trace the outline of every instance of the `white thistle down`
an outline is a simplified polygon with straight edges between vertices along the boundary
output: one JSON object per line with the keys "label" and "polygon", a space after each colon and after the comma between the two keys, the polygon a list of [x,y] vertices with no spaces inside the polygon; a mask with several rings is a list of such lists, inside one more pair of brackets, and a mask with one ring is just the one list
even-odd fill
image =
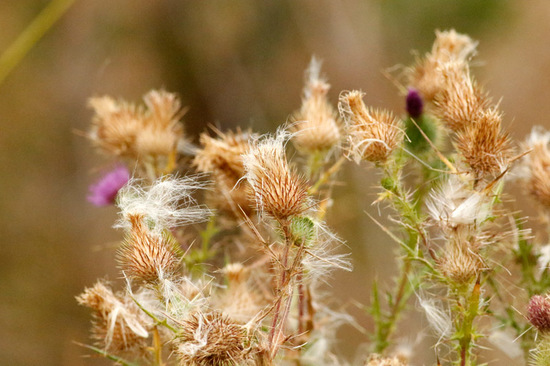
{"label": "white thistle down", "polygon": [[490,334],[488,338],[489,342],[495,346],[509,357],[513,359],[519,358],[523,356],[523,351],[520,345],[521,342],[514,333],[508,330],[495,330]]}
{"label": "white thistle down", "polygon": [[549,244],[542,246],[539,250],[539,256],[537,260],[537,262],[539,273],[539,277],[544,271],[544,270],[549,268],[550,262],[550,244]]}
{"label": "white thistle down", "polygon": [[[543,126],[534,126],[531,131],[531,132],[521,145],[524,152],[532,150],[537,146],[541,146],[548,147],[550,143],[550,131],[546,130]],[[532,178],[531,160],[532,153],[523,156],[519,163],[515,164],[509,176],[509,180],[521,180],[528,181]]]}
{"label": "white thistle down", "polygon": [[429,324],[436,333],[440,340],[447,338],[451,333],[453,327],[452,324],[452,320],[449,312],[443,309],[443,305],[439,302],[433,299],[424,298],[421,296],[417,296],[419,304],[425,314]]}
{"label": "white thistle down", "polygon": [[205,221],[211,213],[207,208],[197,205],[191,195],[195,190],[204,188],[204,184],[198,181],[196,176],[186,177],[179,177],[170,176],[159,178],[149,187],[143,187],[140,180],[132,180],[119,191],[117,205],[120,209],[120,218],[114,226],[118,228],[130,228],[128,217],[133,216],[143,216],[154,231],[159,233],[164,230],[177,227],[186,224],[201,222]]}
{"label": "white thistle down", "polygon": [[455,177],[451,177],[437,189],[432,190],[426,204],[430,216],[437,222],[444,227],[456,227],[459,225],[469,225],[483,223],[491,214],[491,205],[486,196],[482,193],[467,189],[464,183]]}

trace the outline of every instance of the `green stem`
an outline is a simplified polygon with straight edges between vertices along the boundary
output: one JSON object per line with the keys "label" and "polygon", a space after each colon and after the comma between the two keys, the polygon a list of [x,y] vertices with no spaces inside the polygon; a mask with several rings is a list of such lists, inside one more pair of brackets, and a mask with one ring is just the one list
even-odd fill
{"label": "green stem", "polygon": [[417,207],[411,201],[408,195],[406,194],[400,178],[400,172],[403,165],[397,160],[384,165],[384,176],[381,183],[389,199],[397,213],[399,214],[407,233],[408,237],[406,243],[407,249],[404,254],[403,261],[400,267],[400,272],[399,279],[396,284],[395,293],[391,296],[392,301],[388,313],[378,318],[375,325],[375,352],[382,353],[390,344],[389,340],[396,329],[396,324],[416,286],[417,280],[423,272],[413,271],[413,261],[419,258],[423,258],[423,254],[419,249],[419,240],[426,242],[426,234],[422,226],[422,219]]}
{"label": "green stem", "polygon": [[53,0],[38,15],[5,51],[0,57],[0,85],[9,74],[19,63],[32,48],[63,15],[68,10],[75,0]]}
{"label": "green stem", "polygon": [[479,309],[481,289],[479,278],[475,284],[470,295],[468,292],[467,287],[465,293],[461,297],[466,301],[466,305],[462,307],[463,311],[459,320],[459,324],[457,328],[457,332],[460,354],[460,366],[472,366],[472,354],[471,350],[474,337],[474,320],[479,314]]}
{"label": "green stem", "polygon": [[333,165],[323,173],[313,186],[310,188],[308,193],[312,195],[318,192],[322,185],[326,183],[340,168],[345,161],[347,159],[343,156],[336,161],[334,165]]}

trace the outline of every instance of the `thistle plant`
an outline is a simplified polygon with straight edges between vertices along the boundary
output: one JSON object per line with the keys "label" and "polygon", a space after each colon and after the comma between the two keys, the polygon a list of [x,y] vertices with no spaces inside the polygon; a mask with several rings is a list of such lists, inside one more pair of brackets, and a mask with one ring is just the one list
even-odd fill
{"label": "thistle plant", "polygon": [[[341,91],[338,102],[329,100],[330,83],[321,71],[321,62],[314,57],[306,71],[301,104],[275,133],[262,135],[249,130],[221,131],[213,127],[199,136],[197,147],[183,126],[184,108],[175,94],[157,89],[145,94],[143,106],[106,96],[89,99],[94,115],[88,137],[97,150],[117,167],[90,188],[89,201],[96,205],[117,205],[120,219],[113,225],[123,232],[116,254],[122,281],[111,283],[101,280],[77,297],[78,303],[93,310],[92,351],[121,365],[349,365],[335,350],[337,326],[358,323],[330,300],[325,286],[334,270],[352,270],[346,247],[326,219],[328,209],[340,203],[331,196],[341,168],[349,161],[358,169],[369,169],[380,178],[376,204],[391,211],[390,222],[366,214],[395,244],[398,273],[394,282],[382,281],[373,284],[371,302],[363,306],[373,321],[364,340],[369,351],[355,356],[359,365],[412,365],[412,359],[398,352],[398,338],[405,336],[401,320],[416,309],[424,315],[433,333],[434,364],[469,366],[485,363],[482,348],[499,347],[511,357],[522,356],[535,366],[550,364],[550,248],[534,240],[526,219],[507,205],[512,199],[506,188],[514,180],[524,181],[527,193],[539,204],[541,218],[550,224],[550,133],[537,127],[524,143],[515,144],[505,129],[505,114],[474,78],[470,65],[478,43],[454,30],[437,32],[432,50],[402,70],[402,98],[406,111],[403,115],[371,106],[372,91]],[[522,289],[516,293],[509,291],[510,284]]]}

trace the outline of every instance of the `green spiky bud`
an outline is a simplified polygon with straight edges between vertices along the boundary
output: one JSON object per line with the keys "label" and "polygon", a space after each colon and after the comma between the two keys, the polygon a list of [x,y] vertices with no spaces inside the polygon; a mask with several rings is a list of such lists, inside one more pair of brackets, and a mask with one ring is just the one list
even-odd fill
{"label": "green spiky bud", "polygon": [[395,190],[396,186],[396,183],[394,179],[390,177],[385,177],[381,179],[381,185],[384,189],[388,191],[392,191]]}
{"label": "green spiky bud", "polygon": [[311,218],[307,217],[295,217],[291,222],[290,227],[292,235],[294,239],[294,243],[298,246],[304,245],[307,246],[311,245],[312,242],[315,237],[315,222]]}

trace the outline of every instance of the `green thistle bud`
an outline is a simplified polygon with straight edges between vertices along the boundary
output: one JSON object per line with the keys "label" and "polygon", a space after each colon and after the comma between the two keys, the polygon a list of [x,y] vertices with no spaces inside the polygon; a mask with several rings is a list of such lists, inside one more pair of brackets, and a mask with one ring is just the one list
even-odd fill
{"label": "green thistle bud", "polygon": [[294,243],[299,246],[304,245],[309,246],[315,237],[315,223],[311,218],[307,217],[295,217],[291,222],[290,227],[292,235],[294,239]]}

